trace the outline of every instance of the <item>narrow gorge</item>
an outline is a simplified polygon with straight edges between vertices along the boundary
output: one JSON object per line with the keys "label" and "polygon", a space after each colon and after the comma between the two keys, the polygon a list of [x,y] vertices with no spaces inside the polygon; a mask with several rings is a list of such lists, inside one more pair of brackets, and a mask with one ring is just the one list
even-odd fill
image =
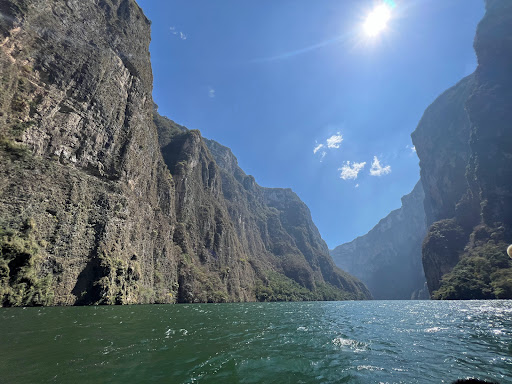
{"label": "narrow gorge", "polygon": [[366,284],[375,299],[399,299],[403,300],[416,299],[425,299],[429,297],[428,290],[425,285],[421,253],[422,243],[426,233],[425,216],[423,204],[425,194],[419,181],[411,193],[402,198],[402,207],[393,211],[366,234],[348,243],[343,244],[330,251],[332,257],[336,265],[357,277]]}
{"label": "narrow gorge", "polygon": [[7,306],[249,301],[368,299],[371,295],[362,283],[335,267],[306,206],[290,189],[263,189],[239,168],[230,150],[159,115],[152,100],[152,75],[149,50],[150,23],[134,0],[65,1],[11,0],[0,3],[0,181],[0,305]]}
{"label": "narrow gorge", "polygon": [[[411,293],[413,298],[424,297],[427,290],[416,290],[425,277],[430,296],[435,299],[512,299],[512,261],[505,252],[512,239],[512,131],[510,127],[512,91],[512,3],[504,0],[485,0],[486,12],[477,28],[474,44],[478,65],[475,71],[439,96],[425,111],[411,138],[420,160],[420,181],[413,192],[402,200],[402,208],[391,213],[366,235],[335,248],[331,253],[337,265],[358,277],[365,283],[376,298],[406,298]],[[421,185],[424,191],[424,197],[419,195]]]}

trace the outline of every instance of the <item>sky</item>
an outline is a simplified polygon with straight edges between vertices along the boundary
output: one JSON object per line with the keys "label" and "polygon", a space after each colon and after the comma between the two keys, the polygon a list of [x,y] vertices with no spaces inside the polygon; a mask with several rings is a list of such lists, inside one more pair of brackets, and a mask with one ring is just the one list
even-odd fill
{"label": "sky", "polygon": [[[477,61],[472,45],[477,24],[484,14],[483,0],[220,0],[137,0],[152,23],[152,41],[150,47],[154,79],[153,96],[161,114],[190,129],[199,129],[204,136],[231,148],[244,172],[254,176],[260,186],[291,188],[308,206],[321,235],[331,249],[366,233],[393,210],[401,206],[401,197],[411,191],[419,179],[419,163],[410,137],[426,108],[442,93],[476,68]],[[374,10],[386,8],[389,19],[376,34],[374,21],[368,28],[367,20]]]}

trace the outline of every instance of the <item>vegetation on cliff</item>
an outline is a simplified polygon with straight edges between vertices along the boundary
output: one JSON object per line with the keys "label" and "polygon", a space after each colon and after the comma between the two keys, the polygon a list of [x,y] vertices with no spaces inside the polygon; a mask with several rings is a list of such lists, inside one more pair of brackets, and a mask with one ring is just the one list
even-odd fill
{"label": "vegetation on cliff", "polygon": [[38,252],[40,246],[36,242],[33,233],[35,224],[32,220],[28,220],[25,224],[22,233],[17,233],[0,228],[0,306],[11,306],[50,305],[53,303],[54,293],[52,287],[52,274],[45,271],[38,271],[41,265]]}
{"label": "vegetation on cliff", "polygon": [[176,211],[177,225],[174,240],[187,255],[179,270],[181,286],[188,288],[178,295],[178,301],[195,301],[200,297],[202,301],[234,301],[232,290],[241,290],[254,299],[266,301],[360,299],[371,296],[364,285],[336,268],[328,255],[327,247],[313,223],[309,211],[302,201],[290,190],[262,188],[239,168],[235,157],[229,149],[214,141],[202,138],[198,131],[190,131],[168,119],[160,117],[156,110],[154,120],[157,125],[163,157],[171,173],[176,192]]}
{"label": "vegetation on cliff", "polygon": [[[152,98],[152,75],[149,51],[150,23],[134,0],[89,2],[10,0],[0,3],[0,227],[0,305],[70,305],[238,301],[296,299],[305,288],[303,299],[368,298],[369,294],[363,284],[335,267],[306,207],[291,191],[282,194],[279,203],[239,169],[222,170],[222,159],[215,158],[198,131],[191,131],[156,113]],[[276,296],[263,297],[257,294],[261,287],[271,287],[276,279],[293,285]],[[302,216],[294,217],[292,210],[298,207]]]}
{"label": "vegetation on cliff", "polygon": [[500,243],[489,242],[474,248],[462,255],[460,260],[454,268],[448,273],[442,277],[440,288],[434,292],[433,299],[446,299],[450,300],[457,299],[506,299],[512,297],[512,262],[503,250],[507,243]]}
{"label": "vegetation on cliff", "polygon": [[475,72],[439,97],[426,111],[412,137],[420,159],[421,177],[425,190],[425,208],[429,229],[423,245],[423,263],[428,285],[433,298],[444,299],[512,298],[510,263],[505,251],[512,238],[512,135],[509,124],[512,118],[512,113],[509,107],[512,93],[512,79],[508,69],[512,64],[512,3],[505,0],[486,0],[486,13],[477,29],[474,45],[478,60],[478,66]]}

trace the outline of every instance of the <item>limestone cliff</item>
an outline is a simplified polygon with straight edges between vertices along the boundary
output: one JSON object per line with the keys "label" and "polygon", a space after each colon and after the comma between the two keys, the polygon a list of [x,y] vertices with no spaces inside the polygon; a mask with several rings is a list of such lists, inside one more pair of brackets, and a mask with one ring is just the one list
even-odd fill
{"label": "limestone cliff", "polygon": [[376,225],[370,232],[348,243],[342,244],[331,251],[331,256],[338,267],[361,279],[369,289],[375,299],[400,299],[423,298],[428,297],[424,290],[425,280],[421,258],[421,245],[426,232],[425,215],[423,206],[424,194],[421,182],[418,182],[412,192],[402,198],[402,208],[393,211]]}
{"label": "limestone cliff", "polygon": [[477,29],[474,45],[478,60],[478,66],[475,72],[442,95],[428,108],[412,137],[420,159],[421,177],[425,190],[425,207],[429,228],[423,246],[423,262],[429,290],[434,298],[447,299],[512,298],[512,262],[506,254],[506,248],[512,239],[512,136],[510,125],[512,118],[512,77],[510,73],[512,62],[512,3],[506,0],[486,0],[486,13]]}
{"label": "limestone cliff", "polygon": [[2,231],[2,258],[0,262],[0,295],[4,305],[24,305],[110,303],[171,302],[175,299],[170,295],[177,281],[177,257],[179,251],[169,238],[174,218],[172,185],[158,149],[157,133],[152,124],[152,79],[149,53],[150,23],[134,1],[19,1],[2,1],[0,32],[0,72],[2,87],[0,98],[0,133],[2,137],[0,151],[0,227]]}
{"label": "limestone cliff", "polygon": [[[163,157],[172,175],[176,188],[176,201],[177,227],[173,240],[191,257],[181,268],[182,286],[203,286],[198,276],[220,276],[222,284],[217,284],[216,292],[225,292],[224,286],[228,287],[227,291],[244,292],[246,299],[256,298],[262,300],[367,298],[369,294],[363,284],[335,267],[328,254],[328,250],[311,218],[309,210],[291,190],[262,188],[256,183],[254,178],[245,174],[238,166],[236,158],[229,149],[214,141],[202,138],[198,131],[190,131],[155,113]],[[187,289],[182,293],[186,295],[195,290]]]}
{"label": "limestone cliff", "polygon": [[[0,305],[51,305],[262,300],[365,298],[369,295],[361,283],[332,266],[324,244],[309,217],[309,212],[292,192],[281,193],[281,200],[255,184],[249,175],[239,182],[210,151],[198,132],[187,130],[154,113],[152,97],[152,76],[149,51],[150,23],[134,0],[55,0],[9,0],[0,3]],[[294,204],[302,209],[304,217],[296,218],[286,209]],[[156,125],[169,127],[158,134]],[[258,225],[261,235],[252,231]],[[243,205],[247,210],[234,210]]]}

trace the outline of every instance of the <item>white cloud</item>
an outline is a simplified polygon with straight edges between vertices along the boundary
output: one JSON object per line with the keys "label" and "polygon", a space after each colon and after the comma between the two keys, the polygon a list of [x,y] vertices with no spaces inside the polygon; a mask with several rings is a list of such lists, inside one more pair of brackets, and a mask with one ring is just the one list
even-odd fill
{"label": "white cloud", "polygon": [[344,180],[355,179],[353,180],[357,179],[359,172],[365,167],[366,163],[367,162],[356,163],[352,163],[352,166],[350,162],[351,161],[346,161],[342,168],[337,169],[341,171],[340,177]]}
{"label": "white cloud", "polygon": [[343,138],[339,131],[337,134],[330,137],[326,141],[328,148],[339,148],[341,143],[343,140]]}
{"label": "white cloud", "polygon": [[414,146],[407,145],[406,148],[411,150],[412,153],[416,153],[416,147]]}
{"label": "white cloud", "polygon": [[361,185],[357,184],[356,183],[355,188],[359,188],[359,186]]}
{"label": "white cloud", "polygon": [[172,34],[178,37],[183,40],[186,40],[187,38],[186,34],[182,33],[184,32],[178,31],[177,32],[176,27],[172,26],[169,28]]}
{"label": "white cloud", "polygon": [[388,165],[383,167],[380,163],[379,159],[375,155],[373,161],[370,171],[370,175],[375,176],[382,176],[390,173],[392,168]]}
{"label": "white cloud", "polygon": [[314,154],[316,154],[320,149],[324,147],[324,144],[318,144],[314,149]]}
{"label": "white cloud", "polygon": [[325,143],[321,143],[315,142],[315,146],[313,150],[314,155],[315,154],[321,150],[320,156],[321,154],[320,161],[324,159],[327,153],[326,149],[328,148],[331,149],[335,149],[339,148],[341,143],[343,140],[343,138],[339,131],[334,135],[333,135],[327,139]]}
{"label": "white cloud", "polygon": [[214,91],[216,90],[210,87],[208,92],[208,96],[211,98],[215,98],[216,95],[215,94],[216,91]]}
{"label": "white cloud", "polygon": [[412,152],[416,153],[416,147],[414,146],[412,146],[411,149]]}

